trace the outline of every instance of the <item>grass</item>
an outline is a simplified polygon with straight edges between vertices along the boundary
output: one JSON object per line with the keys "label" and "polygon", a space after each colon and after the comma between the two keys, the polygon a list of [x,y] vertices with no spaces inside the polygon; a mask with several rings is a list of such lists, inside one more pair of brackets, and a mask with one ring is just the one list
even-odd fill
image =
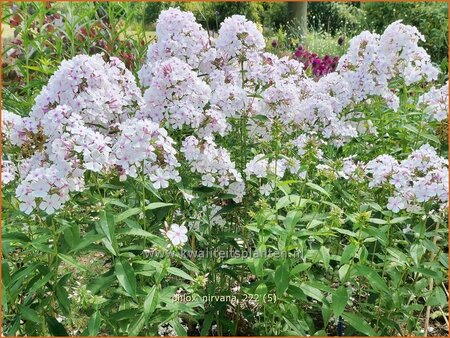
{"label": "grass", "polygon": [[339,37],[331,36],[333,35],[323,32],[309,31],[306,37],[305,46],[311,51],[316,53],[321,56],[323,56],[327,54],[332,55],[337,55],[342,56],[348,48],[348,43],[346,40],[342,47],[338,45],[337,41]]}

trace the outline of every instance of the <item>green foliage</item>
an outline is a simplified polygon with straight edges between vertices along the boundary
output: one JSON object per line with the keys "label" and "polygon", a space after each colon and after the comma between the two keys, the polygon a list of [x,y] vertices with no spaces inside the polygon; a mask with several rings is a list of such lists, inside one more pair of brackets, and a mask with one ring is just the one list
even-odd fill
{"label": "green foliage", "polygon": [[[100,53],[121,58],[130,70],[137,71],[140,67],[146,51],[146,45],[151,41],[152,37],[145,33],[141,19],[142,4],[125,2],[109,3],[94,2],[90,3],[58,3],[52,6],[37,2],[23,2],[8,6],[3,5],[2,23],[17,22],[17,26],[10,27],[5,25],[10,33],[5,39],[2,35],[3,51],[2,59],[3,99],[4,104],[15,107],[16,112],[29,111],[33,102],[32,98],[36,96],[59,65],[65,59],[69,59],[78,54],[86,54],[91,55]],[[54,15],[58,15],[63,19],[63,24],[59,24]]]}
{"label": "green foliage", "polygon": [[311,29],[319,32],[324,31],[333,35],[340,35],[351,36],[359,33],[365,25],[366,15],[365,11],[360,8],[360,4],[356,2],[308,2],[308,24]]}

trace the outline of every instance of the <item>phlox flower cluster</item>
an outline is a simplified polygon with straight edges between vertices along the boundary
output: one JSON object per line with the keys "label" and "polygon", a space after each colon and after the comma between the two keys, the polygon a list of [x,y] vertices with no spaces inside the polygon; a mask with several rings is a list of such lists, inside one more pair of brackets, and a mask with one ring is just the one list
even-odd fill
{"label": "phlox flower cluster", "polygon": [[[31,213],[35,207],[51,214],[69,200],[69,192],[82,190],[84,185],[84,174],[86,170],[101,173],[109,172],[113,168],[118,166],[122,175],[132,175],[136,173],[137,162],[146,156],[144,164],[144,172],[154,184],[156,188],[167,187],[167,179],[178,180],[176,152],[166,131],[150,121],[138,121],[132,117],[143,103],[142,97],[133,77],[118,58],[105,62],[101,55],[88,56],[82,55],[63,63],[60,68],[50,79],[48,84],[38,97],[29,117],[22,118],[9,112],[4,113],[3,136],[14,146],[20,146],[30,154],[19,160],[20,181],[16,191],[21,210]],[[125,149],[130,157],[128,161],[120,154]],[[118,152],[114,155],[110,155],[113,148]]]}
{"label": "phlox flower cluster", "polygon": [[16,168],[13,162],[8,160],[2,160],[2,175],[1,179],[2,181],[2,185],[6,185],[11,182],[15,180],[17,173],[17,172]]}
{"label": "phlox flower cluster", "polygon": [[297,150],[297,154],[301,157],[303,157],[308,154],[309,155],[320,160],[323,158],[323,152],[319,147],[327,143],[318,137],[313,133],[308,135],[307,134],[303,134],[291,141],[293,147]]}
{"label": "phlox flower cluster", "polygon": [[206,32],[196,23],[193,15],[176,9],[170,9],[161,13],[157,26],[157,42],[149,47],[146,63],[139,72],[140,83],[149,87],[144,95],[146,106],[140,111],[140,116],[149,118],[158,122],[162,121],[175,130],[187,126],[193,128],[198,136],[211,136],[214,132],[224,136],[230,127],[225,118],[238,116],[246,108],[247,92],[243,89],[242,76],[236,55],[245,59],[248,54],[256,55],[265,45],[264,39],[254,23],[248,21],[242,16],[233,16],[222,23],[219,35],[215,42],[211,43]]}
{"label": "phlox flower cluster", "polygon": [[77,113],[73,113],[70,107],[63,105],[50,110],[42,119],[42,129],[44,134],[47,138],[46,148],[49,160],[55,163],[65,163],[73,168],[80,167],[95,172],[100,172],[109,166],[111,138],[91,128],[87,127],[81,116]]}
{"label": "phlox flower cluster", "polygon": [[121,175],[122,180],[126,179],[126,176],[135,177],[142,173],[149,177],[156,189],[167,188],[171,179],[178,182],[180,178],[176,169],[179,165],[176,155],[173,139],[169,137],[166,130],[159,127],[159,125],[149,120],[144,120],[130,119],[120,125],[120,135],[112,150],[113,157],[111,162],[117,166]]}
{"label": "phlox flower cluster", "polygon": [[419,97],[418,104],[425,108],[425,112],[430,120],[442,121],[448,117],[448,112],[449,108],[448,103],[449,85],[448,81],[445,85],[439,88],[432,87],[428,92]]}
{"label": "phlox flower cluster", "polygon": [[[150,87],[145,94],[146,106],[141,112],[143,116],[159,121],[167,122],[170,127],[176,129],[188,126],[194,129],[194,133],[200,137],[226,134],[231,128],[229,119],[244,116],[264,115],[270,120],[259,123],[252,120],[248,125],[251,137],[265,141],[272,137],[271,131],[274,120],[280,121],[284,126],[284,131],[289,134],[297,130],[319,132],[325,139],[333,139],[333,144],[340,146],[362,133],[376,133],[370,120],[365,123],[354,123],[355,119],[365,119],[360,112],[353,112],[354,105],[373,96],[382,96],[390,108],[398,108],[399,99],[389,88],[390,81],[400,76],[408,84],[422,80],[430,81],[436,79],[437,69],[432,66],[429,56],[417,44],[423,38],[415,28],[395,21],[382,35],[364,32],[351,40],[349,50],[339,61],[338,69],[318,79],[308,78],[304,72],[306,64],[287,57],[280,58],[264,51],[265,44],[263,36],[255,24],[238,15],[226,19],[222,24],[217,38],[205,41],[205,32],[201,30],[191,14],[186,14],[174,8],[161,13],[157,31],[158,45],[175,39],[180,46],[196,46],[202,51],[194,55],[199,58],[194,62],[185,56],[183,47],[181,52],[155,57],[150,50],[146,64],[139,73],[141,82]],[[187,29],[175,28],[171,23],[171,18]],[[183,30],[181,34],[168,34],[179,30]]]}
{"label": "phlox flower cluster", "polygon": [[219,35],[215,43],[218,50],[227,58],[243,57],[247,58],[247,54],[254,52],[258,52],[264,48],[265,48],[265,41],[263,36],[254,23],[247,20],[243,15],[233,15],[233,16],[225,19],[221,25],[219,31]]}
{"label": "phlox flower cluster", "polygon": [[181,151],[189,164],[192,172],[201,174],[202,186],[211,187],[217,185],[223,188],[227,188],[227,192],[235,196],[234,200],[239,203],[245,193],[245,187],[240,174],[236,169],[234,164],[231,160],[229,152],[225,149],[216,145],[212,138],[207,137],[202,140],[197,139],[195,136],[189,136],[182,143]]}
{"label": "phlox flower cluster", "polygon": [[[120,60],[99,55],[80,55],[62,63],[38,96],[29,116],[23,117],[3,111],[2,134],[5,141],[27,150],[14,168],[6,162],[2,169],[8,183],[18,177],[20,181],[16,190],[21,210],[30,213],[36,208],[52,214],[68,201],[70,192],[83,190],[85,171],[101,174],[118,173],[121,180],[142,175],[149,179],[156,189],[168,188],[171,181],[180,182],[179,167],[183,164],[201,177],[201,186],[219,187],[240,202],[245,194],[244,173],[248,179],[257,178],[261,184],[260,193],[267,195],[274,189],[271,179],[280,179],[289,174],[302,178],[307,174],[301,170],[299,158],[322,160],[322,144],[340,146],[362,134],[376,134],[377,130],[358,108],[360,102],[369,103],[373,96],[383,97],[390,108],[397,109],[400,100],[390,86],[392,80],[403,79],[406,85],[422,81],[433,81],[439,73],[431,64],[430,58],[418,44],[424,38],[415,28],[398,22],[391,24],[382,35],[364,32],[352,39],[347,53],[340,59],[336,72],[320,71],[319,76],[309,77],[304,68],[310,66],[298,60],[266,53],[264,37],[255,24],[238,15],[230,17],[222,23],[216,39],[210,38],[191,13],[172,8],[161,13],[156,27],[157,41],[149,47],[145,64],[139,72],[140,85],[145,88],[143,97],[134,77]],[[366,169],[371,178],[370,187],[389,184],[395,187],[393,198],[402,198],[401,210],[431,199],[444,202],[443,185],[447,178],[442,161],[429,146],[410,154],[413,159],[433,164],[420,167],[407,160],[399,162],[386,155],[368,163]],[[233,132],[234,127],[244,136],[245,127],[255,146],[281,136],[295,152],[297,158],[257,155],[238,171],[228,151],[220,145],[220,137]],[[446,116],[448,94],[445,87],[433,88],[419,98],[419,103],[433,119],[442,120]],[[349,180],[362,165],[349,158],[344,160],[338,176]],[[181,141],[178,146],[170,136],[174,131]]]}
{"label": "phlox flower cluster", "polygon": [[26,135],[23,133],[24,129],[24,119],[20,116],[6,110],[2,110],[2,140],[9,141],[14,144],[21,144],[26,140]]}
{"label": "phlox flower cluster", "polygon": [[134,115],[137,109],[142,103],[142,97],[132,74],[119,59],[112,57],[108,62],[103,59],[103,55],[99,54],[92,56],[82,55],[76,56],[70,60],[63,61],[58,69],[50,78],[48,83],[37,97],[30,116],[34,123],[38,126],[47,112],[59,105],[65,105],[71,108],[73,112],[79,114],[84,122],[90,127],[96,129],[104,134],[108,133],[110,128]]}
{"label": "phlox flower cluster", "polygon": [[198,68],[203,55],[207,51],[210,44],[208,34],[196,21],[194,15],[190,12],[184,12],[174,8],[169,9],[161,12],[157,20],[156,29],[157,42],[150,45],[147,51],[147,60],[145,64],[138,74],[142,86],[150,86],[153,76],[152,72],[153,64],[164,61],[173,57],[176,57],[183,61],[193,68]]}
{"label": "phlox flower cluster", "polygon": [[348,180],[349,179],[359,182],[363,181],[364,169],[364,163],[355,160],[354,156],[350,156],[343,159],[342,160],[342,164],[341,168],[337,171],[337,175],[340,177]]}
{"label": "phlox flower cluster", "polygon": [[323,158],[319,159],[319,164],[316,165],[316,169],[319,174],[325,176],[326,178],[335,180],[336,179],[341,178],[345,180],[350,180],[354,182],[365,182],[366,178],[365,171],[365,162],[357,161],[355,154],[341,159],[331,160],[332,159]]}
{"label": "phlox flower cluster", "polygon": [[55,165],[51,165],[46,167],[39,167],[30,171],[28,175],[19,184],[16,190],[16,196],[20,202],[19,209],[29,215],[37,207],[48,214],[52,214],[70,199],[69,192],[74,191],[79,191],[84,187],[83,171],[81,170],[67,172],[61,166]]}
{"label": "phlox flower cluster", "polygon": [[248,81],[252,84],[263,86],[271,85],[277,82],[282,82],[285,84],[291,84],[299,86],[305,80],[304,73],[304,64],[286,56],[281,58],[273,54],[265,52],[262,52],[259,57],[249,60],[246,76]]}
{"label": "phlox flower cluster", "polygon": [[398,161],[390,155],[381,155],[366,164],[365,171],[370,176],[369,187],[376,187],[384,185],[390,186],[394,191],[393,196],[389,197],[388,201],[387,208],[395,212],[405,209],[412,212],[420,209],[420,203],[431,201],[442,203],[447,203],[448,199],[448,172],[447,161],[445,158],[438,156],[435,149],[427,144],[414,151],[404,160]]}
{"label": "phlox flower cluster", "polygon": [[418,42],[425,40],[415,27],[402,24],[398,21],[389,25],[382,35],[365,31],[350,40],[348,52],[340,58],[337,70],[351,87],[354,101],[359,102],[371,96],[380,96],[384,98],[390,108],[397,110],[399,103],[399,99],[388,87],[390,81],[395,78],[403,78],[407,86],[422,80],[431,81],[437,79],[438,71],[432,64],[429,56],[423,48],[418,46]]}
{"label": "phlox flower cluster", "polygon": [[201,80],[188,64],[175,57],[163,61],[154,63],[154,75],[150,83],[150,87],[146,91],[144,95],[145,106],[141,111],[139,115],[159,123],[164,119],[169,126],[175,129],[180,129],[185,125],[195,128],[199,128],[204,118],[204,114],[203,110],[211,96],[211,88],[202,80]]}
{"label": "phlox flower cluster", "polygon": [[[300,161],[294,158],[287,158],[287,157],[272,159],[269,160],[264,154],[258,154],[248,162],[245,169],[245,173],[248,179],[255,177],[258,179],[272,178],[276,177],[281,180],[287,172],[301,178],[306,178],[306,173],[300,170]],[[270,181],[261,185],[259,189],[261,194],[266,195],[270,195],[274,188],[274,184]]]}

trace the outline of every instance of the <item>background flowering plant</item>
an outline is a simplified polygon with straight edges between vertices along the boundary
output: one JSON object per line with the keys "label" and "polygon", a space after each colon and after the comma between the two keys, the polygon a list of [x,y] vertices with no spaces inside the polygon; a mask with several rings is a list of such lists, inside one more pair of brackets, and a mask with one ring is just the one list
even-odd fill
{"label": "background flowering plant", "polygon": [[[437,67],[419,44],[425,37],[414,27],[393,21],[381,35],[365,31],[349,40],[349,48],[339,59],[326,58],[311,77],[305,60],[266,52],[266,40],[257,25],[238,14],[223,20],[216,37],[209,35],[192,14],[172,7],[162,12],[156,24],[156,40],[147,47],[147,55],[136,77],[122,60],[109,54],[78,55],[62,62],[36,97],[29,112],[20,111],[13,105],[5,105],[2,114],[3,160],[3,252],[5,329],[8,334],[96,335],[105,333],[119,335],[247,335],[323,335],[337,333],[337,326],[345,322],[347,335],[415,334],[428,325],[419,314],[433,310],[437,318],[445,318],[447,273],[448,152],[445,140],[437,136],[448,111],[448,84],[443,84]],[[206,301],[215,295],[233,295],[233,300]],[[174,296],[194,295],[190,302],[174,301]],[[214,249],[224,254],[210,256],[203,254]]]}

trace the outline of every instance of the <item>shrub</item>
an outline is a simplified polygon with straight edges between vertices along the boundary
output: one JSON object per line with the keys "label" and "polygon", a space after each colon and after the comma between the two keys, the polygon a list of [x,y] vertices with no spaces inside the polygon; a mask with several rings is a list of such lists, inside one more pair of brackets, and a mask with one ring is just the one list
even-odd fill
{"label": "shrub", "polygon": [[355,3],[351,2],[347,3],[335,2],[308,2],[308,24],[311,29],[317,31],[324,31],[330,34],[335,35],[344,34],[342,35],[351,36],[361,31],[361,28],[365,27],[365,11],[360,8],[359,3]]}
{"label": "shrub", "polygon": [[438,71],[423,48],[417,46],[422,37],[416,28],[394,21],[380,36],[366,31],[352,38],[335,71],[317,78],[308,77],[301,62],[290,57],[279,57],[266,51],[265,39],[256,24],[237,14],[224,20],[214,41],[191,13],[171,8],[162,12],[156,25],[157,40],[151,44],[137,78],[119,58],[106,54],[76,55],[60,63],[36,98],[29,97],[31,109],[25,111],[10,100],[2,112],[2,241],[3,323],[5,335],[121,335],[294,335],[301,336],[334,334],[345,323],[345,335],[418,335],[422,327],[427,331],[431,312],[436,320],[444,320],[448,305],[445,286],[448,282],[448,143],[435,135],[445,125],[448,108],[448,84],[439,83]]}

